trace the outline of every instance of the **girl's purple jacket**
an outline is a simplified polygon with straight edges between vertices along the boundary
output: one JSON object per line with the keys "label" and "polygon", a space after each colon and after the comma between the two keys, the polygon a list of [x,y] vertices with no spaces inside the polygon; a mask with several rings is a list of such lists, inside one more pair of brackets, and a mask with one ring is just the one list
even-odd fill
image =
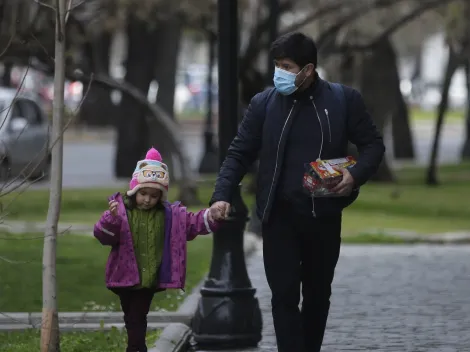
{"label": "girl's purple jacket", "polygon": [[[193,239],[200,234],[207,234],[217,229],[217,223],[211,223],[208,219],[208,209],[202,210],[196,213],[189,212],[179,201],[172,204],[165,202],[165,238],[162,262],[160,266],[157,288],[161,290],[169,288],[183,289],[185,285],[186,269],[186,242]],[[108,198],[119,203],[118,216],[113,217],[108,209],[94,227],[94,236],[104,245],[111,245],[111,250],[107,263],[105,276],[107,288],[130,287],[140,284],[140,279],[133,244],[132,236],[123,199],[119,192]]]}

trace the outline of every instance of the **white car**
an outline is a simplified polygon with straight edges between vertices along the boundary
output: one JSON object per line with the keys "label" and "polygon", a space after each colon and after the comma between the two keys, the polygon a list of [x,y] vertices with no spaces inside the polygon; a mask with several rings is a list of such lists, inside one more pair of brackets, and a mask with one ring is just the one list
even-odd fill
{"label": "white car", "polygon": [[38,100],[34,95],[24,94],[17,94],[16,89],[6,88],[0,88],[0,177],[4,180],[17,175],[21,178],[42,179],[48,176],[50,167],[49,140],[49,124],[47,118],[44,113],[39,107]]}

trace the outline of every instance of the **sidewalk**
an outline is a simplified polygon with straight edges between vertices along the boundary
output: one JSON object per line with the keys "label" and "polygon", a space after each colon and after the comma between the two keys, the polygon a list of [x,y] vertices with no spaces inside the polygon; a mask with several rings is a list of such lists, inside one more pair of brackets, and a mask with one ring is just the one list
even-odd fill
{"label": "sidewalk", "polygon": [[[117,132],[115,128],[109,127],[98,127],[76,126],[71,126],[64,132],[64,140],[66,143],[75,142],[112,142],[116,140]],[[179,122],[180,126],[180,130],[184,135],[193,134],[199,134],[202,136],[204,130],[205,122],[204,120],[185,120]],[[217,132],[217,121],[213,121],[213,129],[216,134]]]}
{"label": "sidewalk", "polygon": [[[371,351],[383,352],[387,351],[418,352],[468,351],[470,344],[470,295],[468,295],[468,281],[470,246],[449,245],[445,246],[423,245],[343,245],[333,286],[332,304],[323,346],[322,352]],[[263,338],[258,347],[236,352],[273,352],[277,350],[271,314],[270,293],[265,277],[261,253],[255,253],[248,261],[248,269],[252,284],[256,289],[263,317]]]}

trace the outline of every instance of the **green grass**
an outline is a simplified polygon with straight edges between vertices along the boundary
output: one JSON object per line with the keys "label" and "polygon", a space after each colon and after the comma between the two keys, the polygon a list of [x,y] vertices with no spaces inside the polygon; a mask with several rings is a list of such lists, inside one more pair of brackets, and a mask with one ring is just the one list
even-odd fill
{"label": "green grass", "polygon": [[183,112],[177,116],[177,120],[181,122],[188,121],[204,121],[206,117],[205,113],[195,110],[188,110]]}
{"label": "green grass", "polygon": [[[107,197],[113,194],[117,191],[124,191],[126,190],[106,189],[81,189],[77,190],[63,190],[62,197],[61,222],[84,223],[95,223],[99,218],[102,212],[107,209],[108,205]],[[21,195],[11,194],[5,196],[0,199],[0,213],[8,220],[45,221],[47,214],[49,190],[28,190]],[[203,182],[198,190],[198,196],[202,203],[201,207],[192,207],[191,210],[197,210],[208,205],[211,195],[213,184],[213,182]],[[174,186],[170,188],[169,199],[173,201],[177,200],[179,195],[179,191],[178,187]]]}
{"label": "green grass", "polygon": [[[439,169],[439,178],[442,184],[436,187],[431,187],[424,185],[425,170],[421,168],[408,168],[401,170],[397,173],[399,180],[396,184],[383,184],[371,183],[362,187],[359,199],[344,212],[343,234],[348,235],[367,232],[371,229],[375,229],[379,232],[384,229],[405,229],[429,234],[450,231],[470,231],[470,197],[466,196],[470,193],[470,163],[452,166],[444,166]],[[77,223],[82,222],[91,224],[97,221],[100,215],[107,207],[107,196],[115,192],[115,190],[99,189],[95,190],[64,190],[61,218],[61,222],[68,222]],[[8,205],[13,196],[7,196],[2,199],[4,212],[8,214],[6,219],[13,220],[45,221],[47,212],[48,190],[28,190],[10,205]],[[198,194],[203,205],[189,209],[196,210],[207,205],[213,189],[214,182],[210,180],[199,185]],[[177,187],[172,187],[169,196],[170,200],[176,200],[179,192]],[[244,194],[244,198],[250,209],[254,199],[253,195]],[[249,183],[245,180],[244,185]]]}
{"label": "green grass", "polygon": [[[435,121],[437,114],[437,110],[435,109],[429,111],[420,109],[421,108],[409,107],[410,118],[414,121]],[[205,121],[205,114],[197,111],[186,111],[177,116],[178,121]],[[465,110],[449,110],[445,117],[446,121],[456,122],[463,121],[465,117]]]}
{"label": "green grass", "polygon": [[346,234],[356,234],[370,228],[381,229],[393,228],[398,229],[406,229],[428,234],[450,231],[470,231],[470,197],[466,196],[470,193],[470,164],[441,167],[439,174],[441,185],[434,187],[424,185],[424,170],[420,168],[410,168],[397,172],[400,178],[397,184],[369,184],[363,187],[359,198],[353,205],[344,212],[344,224],[343,229]]}
{"label": "green grass", "polygon": [[[57,256],[58,306],[59,311],[104,310],[119,311],[120,307],[118,297],[105,288],[104,276],[105,266],[110,248],[102,246],[96,239],[86,236],[72,235],[59,236]],[[2,234],[0,242],[0,270],[1,274],[0,287],[0,312],[38,312],[42,310],[42,255],[43,241],[40,234],[18,235],[8,235]],[[203,278],[209,267],[212,248],[212,236],[200,236],[188,244],[187,276],[186,293],[180,290],[169,290],[156,294],[153,301],[152,310],[175,310],[182,301]]]}
{"label": "green grass", "polygon": [[[61,333],[60,339],[61,341],[61,352],[109,352],[124,351],[127,344],[127,337],[125,331],[114,328],[109,331],[85,332],[71,332]],[[27,331],[16,332],[0,333],[0,351],[11,352],[28,352],[39,351],[40,345],[40,332],[37,330],[25,330]],[[147,333],[147,346],[149,347],[154,345],[160,333],[158,330]]]}
{"label": "green grass", "polygon": [[[437,111],[435,110],[426,111],[418,108],[410,108],[409,112],[411,120],[416,122],[421,121],[435,121],[437,116]],[[449,110],[445,116],[445,121],[452,122],[463,122],[465,118],[465,111],[455,110]]]}

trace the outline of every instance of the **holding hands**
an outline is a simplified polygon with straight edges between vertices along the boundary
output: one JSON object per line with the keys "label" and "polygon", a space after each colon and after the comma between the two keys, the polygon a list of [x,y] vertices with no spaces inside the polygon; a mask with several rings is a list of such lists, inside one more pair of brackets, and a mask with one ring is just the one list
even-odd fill
{"label": "holding hands", "polygon": [[227,202],[222,201],[218,201],[218,202],[213,203],[209,210],[209,220],[214,221],[218,221],[225,220],[228,218],[230,211],[230,204]]}

